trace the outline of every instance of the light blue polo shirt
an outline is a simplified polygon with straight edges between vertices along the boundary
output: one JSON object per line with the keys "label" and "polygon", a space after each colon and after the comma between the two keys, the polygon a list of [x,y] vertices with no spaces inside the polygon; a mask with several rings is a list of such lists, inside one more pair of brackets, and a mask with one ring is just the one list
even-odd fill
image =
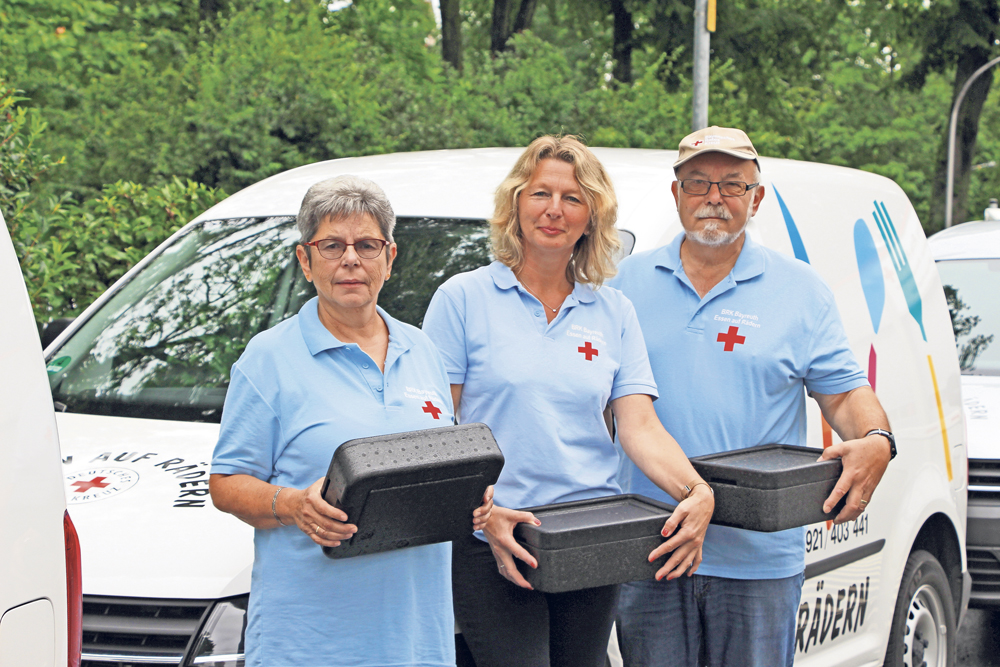
{"label": "light blue polo shirt", "polygon": [[464,385],[459,413],[462,423],[482,422],[490,426],[506,462],[495,489],[495,502],[502,507],[521,508],[619,494],[621,490],[616,478],[619,456],[603,419],[603,410],[613,398],[639,393],[657,396],[642,336],[632,305],[618,290],[577,284],[552,322],[548,323],[539,301],[521,286],[511,269],[498,261],[488,266],[450,278],[436,292],[425,315],[423,328],[442,354],[451,384]]}
{"label": "light blue polo shirt", "polygon": [[[293,317],[254,337],[233,367],[211,473],[247,474],[280,486],[305,488],[326,474],[334,451],[344,442],[355,438],[451,425],[453,421],[450,388],[437,350],[420,330],[396,320],[379,308],[390,337],[384,372],[355,344],[342,344],[320,323],[315,297]],[[332,561],[295,525],[255,532],[255,550],[246,637],[247,667],[319,666],[455,666],[454,629],[450,576],[451,549],[448,542]]]}
{"label": "light blue polo shirt", "polygon": [[[643,331],[655,377],[664,397],[654,404],[660,420],[690,457],[772,443],[804,445],[806,440],[805,390],[826,394],[840,394],[868,383],[849,346],[832,292],[815,271],[805,263],[759,245],[748,236],[732,272],[701,299],[684,272],[680,259],[681,233],[667,246],[624,259],[612,283],[633,301]],[[699,574],[740,579],[784,578],[804,570],[804,528],[772,533],[762,533],[712,525],[707,532]],[[619,478],[625,491],[671,501],[632,464],[624,458]]]}

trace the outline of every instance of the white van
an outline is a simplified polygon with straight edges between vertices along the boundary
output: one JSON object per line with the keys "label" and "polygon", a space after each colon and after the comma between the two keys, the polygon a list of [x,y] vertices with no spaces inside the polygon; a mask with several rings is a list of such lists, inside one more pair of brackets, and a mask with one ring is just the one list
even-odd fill
{"label": "white van", "polygon": [[967,547],[972,586],[970,606],[1000,609],[1000,210],[995,199],[984,212],[983,220],[968,222],[937,233],[928,240],[953,314],[961,370],[963,398],[968,430],[969,484]]}
{"label": "white van", "polygon": [[[434,289],[449,276],[489,262],[486,221],[492,212],[492,194],[520,153],[520,149],[480,149],[349,158],[306,166],[269,178],[221,202],[174,235],[90,307],[46,351],[64,452],[73,459],[64,466],[69,503],[77,519],[84,550],[84,664],[240,665],[252,550],[250,527],[213,509],[207,492],[208,469],[231,367],[250,337],[295,313],[312,292],[294,261],[294,217],[307,186],[336,174],[353,173],[373,179],[385,189],[399,217],[394,278],[382,291],[379,303],[399,318],[418,325]],[[899,450],[865,515],[845,526],[815,525],[806,533],[807,575],[798,619],[797,660],[802,665],[869,665],[886,664],[947,665],[969,589],[965,554],[966,460],[958,365],[945,300],[917,217],[901,189],[885,178],[844,168],[765,158],[761,160],[768,195],[748,231],[760,242],[811,263],[833,287],[852,344],[862,364],[868,366],[897,436]],[[595,148],[614,180],[620,201],[619,226],[629,252],[663,245],[681,230],[669,191],[675,152]],[[811,403],[809,442],[817,447],[832,439]]]}
{"label": "white van", "polygon": [[5,223],[0,214],[0,309],[3,325],[0,329],[0,466],[5,478],[0,490],[0,560],[0,667],[75,667],[80,664],[81,580],[79,544],[73,524],[66,511],[58,439],[51,398],[46,382],[42,351],[22,275]]}

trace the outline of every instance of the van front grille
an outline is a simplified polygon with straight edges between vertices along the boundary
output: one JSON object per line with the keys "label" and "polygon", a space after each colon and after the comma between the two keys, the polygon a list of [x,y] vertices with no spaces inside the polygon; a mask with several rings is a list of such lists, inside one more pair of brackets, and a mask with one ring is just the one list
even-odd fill
{"label": "van front grille", "polygon": [[1000,602],[1000,561],[997,554],[993,550],[969,548],[967,554],[969,573],[972,579],[972,598],[981,602],[991,602],[995,604]]}
{"label": "van front grille", "polygon": [[1000,494],[1000,460],[980,459],[969,459],[969,486],[989,487],[993,487],[996,493]]}
{"label": "van front grille", "polygon": [[186,650],[202,623],[213,601],[83,596],[83,651],[81,667],[147,667],[151,665],[180,665]]}

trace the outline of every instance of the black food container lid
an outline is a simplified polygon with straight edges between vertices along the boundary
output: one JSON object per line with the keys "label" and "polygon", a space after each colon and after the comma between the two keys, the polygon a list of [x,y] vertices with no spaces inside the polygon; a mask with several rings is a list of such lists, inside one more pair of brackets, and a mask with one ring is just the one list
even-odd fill
{"label": "black food container lid", "polygon": [[350,522],[358,526],[357,534],[337,547],[323,547],[324,553],[331,558],[342,558],[452,540],[472,533],[472,513],[481,503],[486,488],[497,481],[505,459],[486,424],[475,423],[351,440],[340,445],[333,455],[322,494],[327,502],[345,511]]}
{"label": "black food container lid", "polygon": [[842,472],[842,463],[840,459],[818,462],[823,450],[814,448],[780,444],[769,444],[754,447],[692,458],[691,463],[699,474],[709,482],[718,482],[762,489],[778,489],[825,481],[838,479]]}
{"label": "black food container lid", "polygon": [[541,526],[525,523],[518,523],[514,530],[514,537],[523,543],[542,549],[566,549],[610,542],[615,542],[658,534],[672,511],[668,505],[639,495],[626,494],[524,509],[535,515],[542,522]]}

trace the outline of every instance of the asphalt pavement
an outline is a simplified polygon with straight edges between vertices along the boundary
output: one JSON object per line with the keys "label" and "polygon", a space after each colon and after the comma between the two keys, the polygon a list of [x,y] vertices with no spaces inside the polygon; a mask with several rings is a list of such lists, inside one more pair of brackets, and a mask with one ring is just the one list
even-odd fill
{"label": "asphalt pavement", "polygon": [[1000,610],[994,610],[970,609],[958,633],[957,666],[962,667],[1000,667]]}

